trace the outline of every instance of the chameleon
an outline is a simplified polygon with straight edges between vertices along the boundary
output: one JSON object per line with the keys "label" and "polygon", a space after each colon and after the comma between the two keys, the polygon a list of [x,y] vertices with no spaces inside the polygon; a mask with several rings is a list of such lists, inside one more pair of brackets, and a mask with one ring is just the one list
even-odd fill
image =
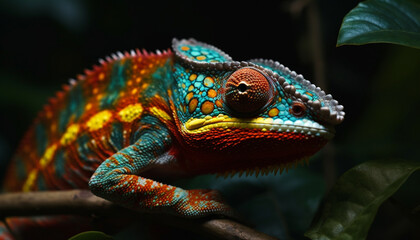
{"label": "chameleon", "polygon": [[[323,147],[335,134],[334,126],[344,121],[343,106],[322,90],[300,75],[276,61],[260,59],[245,61],[234,61],[230,56],[214,46],[192,39],[173,39],[171,49],[153,52],[134,50],[112,54],[69,82],[47,103],[23,138],[8,168],[2,190],[8,192],[77,189],[90,189],[93,194],[130,209],[167,213],[189,218],[197,218],[213,215],[231,216],[234,212],[224,201],[217,191],[204,189],[184,189],[169,184],[173,179],[186,178],[202,174],[241,175],[262,175],[280,172],[300,162],[305,161]],[[10,229],[17,229],[26,223],[8,217],[7,222]],[[0,224],[0,233],[6,236],[8,232],[4,224]]]}

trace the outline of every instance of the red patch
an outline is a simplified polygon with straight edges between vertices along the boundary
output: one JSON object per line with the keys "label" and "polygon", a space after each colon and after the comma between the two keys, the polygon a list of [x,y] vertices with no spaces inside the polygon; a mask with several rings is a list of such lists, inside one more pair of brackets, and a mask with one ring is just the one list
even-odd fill
{"label": "red patch", "polygon": [[182,159],[185,159],[185,166],[188,166],[188,170],[197,173],[205,173],[222,172],[232,170],[238,170],[259,167],[264,167],[289,163],[312,155],[322,148],[327,142],[325,138],[309,136],[299,133],[287,133],[264,131],[253,129],[245,129],[235,128],[229,129],[215,128],[207,132],[199,134],[190,134],[184,137],[186,145]]}

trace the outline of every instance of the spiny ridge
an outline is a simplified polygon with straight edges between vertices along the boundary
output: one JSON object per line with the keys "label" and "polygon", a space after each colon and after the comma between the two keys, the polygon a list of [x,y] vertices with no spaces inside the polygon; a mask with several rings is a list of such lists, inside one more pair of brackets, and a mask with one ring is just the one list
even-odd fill
{"label": "spiny ridge", "polygon": [[74,87],[81,82],[85,80],[87,76],[89,76],[100,69],[109,64],[111,64],[118,60],[121,60],[126,58],[147,57],[159,56],[172,54],[171,49],[163,50],[156,50],[157,53],[149,52],[144,49],[141,52],[138,48],[134,50],[126,51],[122,52],[118,51],[117,52],[105,57],[105,61],[103,58],[98,59],[99,65],[94,64],[92,69],[85,69],[83,74],[78,74],[76,79],[70,78],[67,84],[62,84],[62,90],[56,92],[55,96],[48,99],[48,103],[43,106],[43,111],[38,113],[38,119],[41,115],[55,107],[59,102],[61,100],[65,97],[67,92],[68,92]]}

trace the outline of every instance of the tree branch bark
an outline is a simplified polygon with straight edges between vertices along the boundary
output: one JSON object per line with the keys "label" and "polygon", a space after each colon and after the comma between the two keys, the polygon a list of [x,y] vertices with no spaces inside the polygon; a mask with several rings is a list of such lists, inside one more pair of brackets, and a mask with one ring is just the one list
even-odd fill
{"label": "tree branch bark", "polygon": [[182,228],[206,235],[209,235],[215,239],[242,239],[273,240],[275,238],[259,232],[249,227],[229,219],[188,219],[165,214],[155,214],[143,212],[137,212],[124,208],[104,199],[97,197],[87,190],[70,190],[66,191],[51,191],[18,193],[8,193],[0,194],[0,218],[11,217],[24,217],[42,215],[61,215],[66,214],[88,216],[96,215],[105,217],[110,216],[123,216],[134,220],[139,217],[164,224]]}

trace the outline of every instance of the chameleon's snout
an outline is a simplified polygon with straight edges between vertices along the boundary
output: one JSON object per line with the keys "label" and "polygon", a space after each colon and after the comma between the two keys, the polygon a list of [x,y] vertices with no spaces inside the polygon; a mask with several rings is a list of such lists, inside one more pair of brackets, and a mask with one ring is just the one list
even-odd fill
{"label": "chameleon's snout", "polygon": [[250,115],[259,113],[262,110],[270,103],[274,95],[272,84],[268,77],[256,69],[252,68],[241,68],[233,73],[227,80],[225,86],[225,93],[224,98],[226,104],[230,110],[236,113]]}

